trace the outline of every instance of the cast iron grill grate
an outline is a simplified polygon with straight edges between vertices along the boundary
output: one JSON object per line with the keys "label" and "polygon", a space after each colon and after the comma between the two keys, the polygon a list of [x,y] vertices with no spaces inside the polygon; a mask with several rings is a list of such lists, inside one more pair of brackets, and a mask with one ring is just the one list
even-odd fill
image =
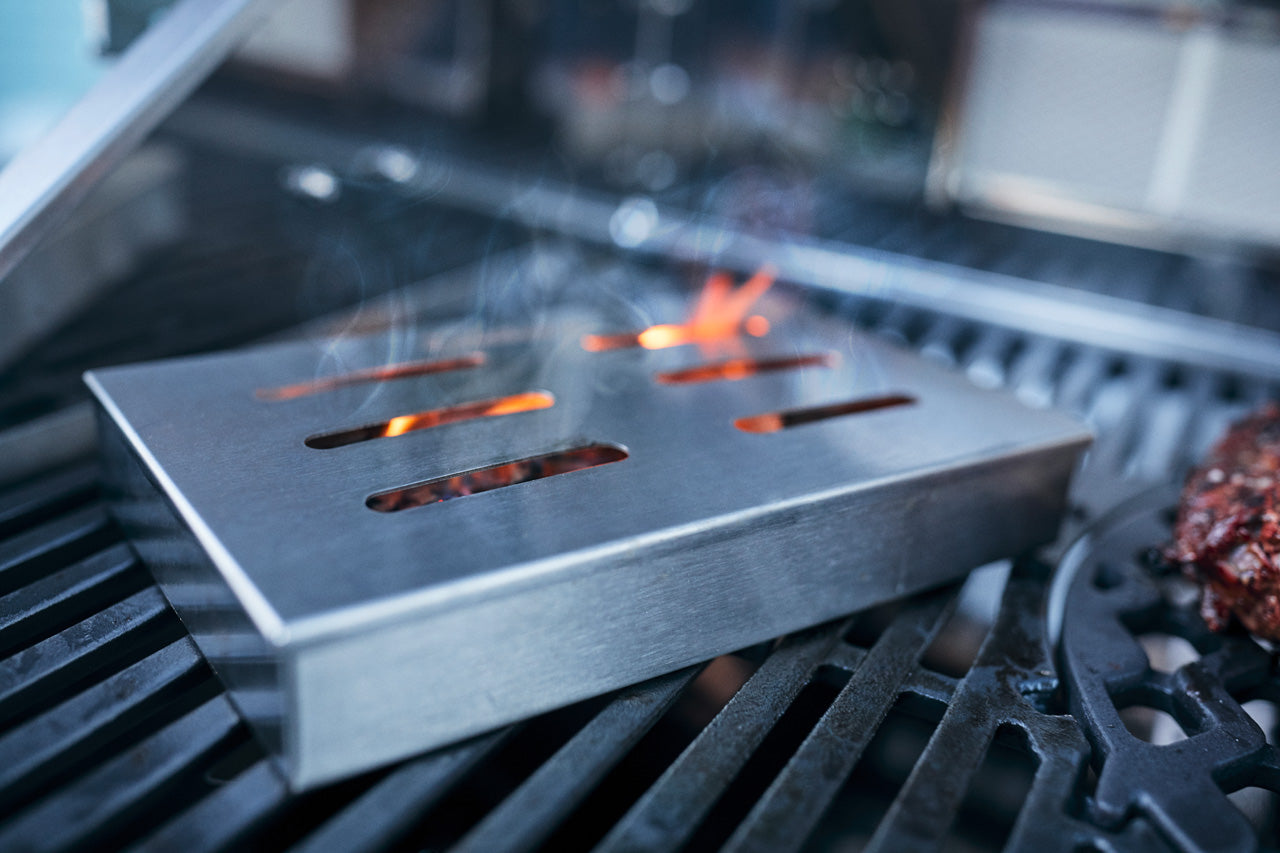
{"label": "cast iron grill grate", "polygon": [[[884,850],[932,847],[940,839],[959,850],[1044,845],[1049,849],[1160,849],[1196,846],[1136,813],[1119,822],[1096,806],[1088,738],[1071,720],[1041,640],[1040,607],[1046,591],[1046,569],[1031,561],[1016,567],[1005,587],[1002,607],[976,658],[938,670],[936,636],[965,619],[954,589],[875,611],[681,673],[408,763],[299,797],[289,796],[159,594],[116,534],[96,496],[96,472],[87,467],[50,473],[0,498],[0,644],[0,848],[68,849],[142,844],[190,849],[482,849],[496,840],[509,849],[709,849],[834,849],[842,842]],[[977,381],[1010,386],[1030,400],[1082,413],[1100,435],[1078,484],[1082,512],[1175,475],[1231,417],[1275,392],[1266,381],[982,325],[916,308],[889,307],[870,298],[851,298],[839,307],[863,325],[953,364]],[[1258,697],[1275,690],[1251,651],[1221,672],[1251,667]],[[1137,774],[1141,786],[1171,784]]]}
{"label": "cast iron grill grate", "polygon": [[[1177,492],[1161,489],[1123,504],[1071,550],[1063,564],[1064,608],[1060,652],[1071,710],[1094,745],[1099,779],[1081,807],[1093,822],[1120,830],[1129,822],[1144,818],[1189,849],[1249,850],[1262,838],[1270,847],[1280,843],[1276,793],[1280,791],[1280,754],[1275,745],[1280,681],[1275,654],[1241,631],[1214,635],[1198,617],[1196,589],[1160,558],[1158,547],[1172,540],[1171,520]],[[1150,785],[1149,779],[1177,780],[1163,785]]]}
{"label": "cast iron grill grate", "polygon": [[[0,796],[7,817],[0,828],[3,849],[66,849],[136,843],[197,849],[252,846],[325,850],[447,846],[453,849],[537,849],[554,835],[557,845],[600,841],[600,849],[678,849],[698,837],[723,836],[729,850],[797,848],[815,829],[885,717],[942,718],[920,764],[942,759],[958,770],[980,764],[999,725],[1025,726],[1032,748],[1063,765],[1037,777],[1036,789],[1073,777],[1088,751],[1068,720],[1038,711],[1052,683],[1035,641],[1034,599],[1043,589],[1043,572],[1031,566],[1015,572],[1001,616],[969,676],[958,682],[920,665],[922,655],[955,606],[954,588],[854,620],[873,624],[859,632],[847,621],[798,634],[711,667],[688,670],[439,753],[298,798],[290,798],[160,596],[100,512],[88,469],[49,477],[5,497],[3,519],[31,527],[4,539],[0,578],[26,577],[8,596],[33,595],[31,607],[8,609],[4,629]],[[690,741],[599,839],[599,824],[574,811],[653,730],[683,728]],[[896,849],[906,837],[944,837],[966,791],[947,776],[912,774],[871,842],[877,849]],[[800,699],[810,704],[807,726],[761,795],[732,826],[707,826],[707,817],[735,806],[723,798]],[[433,809],[469,786],[493,802],[466,823]],[[690,700],[715,703],[704,676],[727,667],[721,691],[743,684],[709,721],[692,712]],[[918,800],[933,803],[928,820],[909,804]],[[1037,829],[1023,817],[1013,838]],[[494,779],[509,774],[504,790],[493,792]],[[806,697],[807,685],[826,684],[826,690]],[[583,818],[583,832],[562,821]]]}
{"label": "cast iron grill grate", "polygon": [[[994,846],[1101,849],[1168,846],[1169,826],[1161,834],[1139,813],[1109,818],[1088,781],[1090,746],[1072,718],[1060,715],[1039,615],[1049,573],[1030,560],[1012,570],[997,618],[970,670],[959,680],[931,670],[921,660],[956,605],[956,588],[941,590],[694,668],[379,772],[296,798],[289,796],[163,600],[112,530],[94,494],[92,468],[56,474],[5,496],[0,513],[10,533],[0,545],[0,572],[11,602],[34,592],[30,606],[5,608],[0,718],[1,848],[72,849],[135,844],[188,849],[552,849],[653,850],[704,849],[703,840],[735,850],[829,849],[833,830],[859,795],[878,808],[885,803],[847,781],[867,774],[899,787],[889,807],[851,830],[872,850],[926,849],[947,841],[968,850]],[[1243,638],[1227,638],[1203,661],[1204,681],[1217,676],[1236,697],[1275,697],[1278,684],[1268,656]],[[1132,630],[1156,625],[1206,642],[1182,611],[1165,607],[1144,588],[1098,591],[1119,604],[1075,616],[1067,635],[1069,661],[1081,635],[1122,611],[1144,615]],[[1216,788],[1208,777],[1174,784],[1187,767],[1171,754],[1158,769],[1118,747],[1103,766],[1103,787],[1123,763],[1132,796],[1199,796]],[[994,819],[970,785],[1008,784],[985,772],[993,758],[1022,755],[1021,799]],[[1220,749],[1220,762],[1250,757],[1247,770],[1235,761],[1228,786],[1274,784],[1275,753],[1252,731],[1247,751]],[[905,768],[871,743],[886,733],[903,741],[911,727],[933,731],[921,753]],[[1071,694],[1092,738],[1125,736],[1095,725],[1097,690],[1074,674]],[[645,766],[655,732],[678,746],[661,767]],[[1176,813],[1188,849],[1210,849],[1186,813]],[[645,780],[641,790],[621,790],[610,774],[622,765]],[[594,795],[611,784],[615,802],[592,803]],[[740,684],[719,711],[705,706]],[[1125,584],[1143,585],[1137,568],[1126,571]],[[1092,642],[1091,655],[1109,654],[1106,643]],[[1235,705],[1231,725],[1249,727]]]}

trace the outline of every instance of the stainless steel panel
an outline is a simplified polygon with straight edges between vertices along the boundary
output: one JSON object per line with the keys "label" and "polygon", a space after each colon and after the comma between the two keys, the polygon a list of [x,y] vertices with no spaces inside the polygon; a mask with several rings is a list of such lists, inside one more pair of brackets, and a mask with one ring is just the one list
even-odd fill
{"label": "stainless steel panel", "polygon": [[[582,334],[626,330],[626,321],[682,322],[690,306],[676,290],[647,292],[641,305],[627,305],[579,280],[576,303],[540,305],[524,331],[494,330],[476,340],[474,324],[413,327],[386,336],[318,341],[94,372],[87,377],[103,410],[120,518],[247,717],[261,713],[293,784],[304,788],[954,578],[977,565],[1043,544],[1055,536],[1070,472],[1089,435],[1062,414],[1028,409],[1007,392],[988,391],[814,311],[800,291],[772,291],[755,309],[772,322],[770,334],[703,346],[587,352],[579,344]],[[394,513],[370,512],[364,501],[374,492],[596,441],[622,446],[630,457],[620,462]],[[306,447],[306,437],[432,408],[541,389],[557,399],[552,408],[432,428],[327,450]],[[414,358],[458,356],[479,348],[488,355],[485,367],[349,387],[284,401],[266,402],[255,391]],[[653,374],[730,356],[763,358],[816,352],[833,354],[834,365],[701,384],[659,385]],[[756,435],[733,427],[737,417],[888,394],[909,394],[917,402]]]}

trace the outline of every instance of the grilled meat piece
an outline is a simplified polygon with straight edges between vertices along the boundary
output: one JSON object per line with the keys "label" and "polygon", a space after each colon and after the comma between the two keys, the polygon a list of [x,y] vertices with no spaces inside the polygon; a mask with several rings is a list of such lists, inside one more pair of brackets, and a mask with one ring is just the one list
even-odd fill
{"label": "grilled meat piece", "polygon": [[1213,631],[1225,629],[1233,616],[1257,637],[1280,642],[1280,406],[1272,402],[1234,425],[1212,449],[1204,462],[1190,473],[1181,496],[1174,531],[1174,541],[1165,556],[1201,585],[1201,615]]}

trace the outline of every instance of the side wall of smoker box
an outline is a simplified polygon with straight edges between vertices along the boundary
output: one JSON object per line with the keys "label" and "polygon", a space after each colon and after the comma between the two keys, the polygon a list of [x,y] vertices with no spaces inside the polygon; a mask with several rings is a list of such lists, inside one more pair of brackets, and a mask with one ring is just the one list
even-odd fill
{"label": "side wall of smoker box", "polygon": [[772,512],[765,518],[744,518],[641,548],[578,556],[574,565],[557,567],[551,582],[534,577],[505,593],[418,612],[296,650],[296,754],[289,764],[295,786],[309,787],[674,670],[953,579],[981,564],[1031,550],[1054,539],[1081,441],[944,469],[923,480],[908,479],[869,491],[854,489]]}
{"label": "side wall of smoker box", "polygon": [[105,494],[112,514],[148,568],[208,662],[227,687],[234,702],[272,756],[281,756],[284,742],[285,692],[282,680],[284,668],[250,620],[173,505],[102,408],[95,406]]}

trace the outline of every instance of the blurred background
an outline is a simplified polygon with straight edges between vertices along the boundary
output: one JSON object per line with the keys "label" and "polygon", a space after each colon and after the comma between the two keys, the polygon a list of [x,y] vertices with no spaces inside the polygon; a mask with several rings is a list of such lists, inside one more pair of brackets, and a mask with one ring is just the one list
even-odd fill
{"label": "blurred background", "polygon": [[[77,373],[102,359],[100,329],[66,328],[109,289],[128,291],[102,303],[118,317],[110,360],[134,354],[119,346],[124,326],[151,339],[137,354],[164,354],[241,341],[391,289],[511,239],[508,225],[603,239],[630,250],[649,239],[659,209],[705,226],[703,255],[719,251],[709,234],[725,227],[784,242],[800,237],[880,250],[1165,304],[1221,318],[1274,327],[1280,308],[1253,298],[1280,237],[1280,178],[1274,142],[1280,129],[1280,11],[1275,3],[898,0],[432,0],[295,0],[280,7],[219,70],[0,287],[0,427],[48,413],[79,395]],[[0,1],[0,160],[32,144],[170,4],[162,0]],[[201,281],[221,281],[220,309],[189,328]],[[255,281],[269,269],[270,289],[244,284],[257,303],[246,313],[227,280]],[[618,208],[602,219],[568,202],[585,198]],[[480,216],[461,239],[461,214]]]}

